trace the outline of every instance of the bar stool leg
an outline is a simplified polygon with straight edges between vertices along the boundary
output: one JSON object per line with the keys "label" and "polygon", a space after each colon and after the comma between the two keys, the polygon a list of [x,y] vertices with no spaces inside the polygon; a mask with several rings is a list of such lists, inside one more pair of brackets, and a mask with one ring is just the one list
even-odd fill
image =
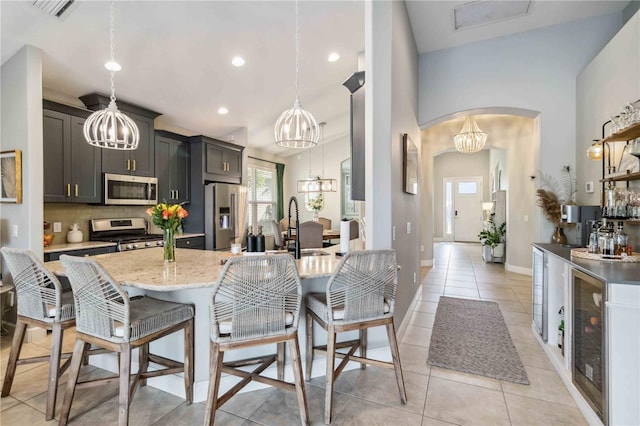
{"label": "bar stool leg", "polygon": [[219,351],[219,346],[212,342],[210,343],[210,371],[209,384],[205,417],[204,425],[214,426],[215,413],[217,409],[218,396],[224,353]]}
{"label": "bar stool leg", "polygon": [[118,401],[119,405],[119,426],[127,426],[129,418],[130,393],[131,353],[131,347],[129,343],[121,344],[121,358],[119,372],[119,397]]}
{"label": "bar stool leg", "polygon": [[395,332],[394,323],[390,321],[386,326],[390,347],[391,349],[396,379],[400,395],[401,401],[405,405],[407,401],[406,393],[401,366],[400,356]]}
{"label": "bar stool leg", "polygon": [[184,330],[184,376],[185,388],[186,402],[189,406],[193,401],[194,364],[194,319],[189,320],[187,327]]}
{"label": "bar stool leg", "polygon": [[58,383],[60,372],[61,348],[62,350],[63,337],[64,331],[63,331],[60,323],[53,323],[51,341],[50,363],[49,370],[49,377],[47,395],[46,415],[45,419],[50,420],[54,418]]}
{"label": "bar stool leg", "polygon": [[[149,343],[143,345],[138,348],[139,369],[138,371],[142,373],[148,371],[149,361]],[[140,378],[139,383],[140,387],[146,386],[147,382],[147,378]]]}
{"label": "bar stool leg", "polygon": [[301,363],[300,350],[297,335],[289,340],[289,345],[291,360],[291,362],[293,369],[297,398],[300,412],[301,424],[305,426],[309,424],[309,420],[308,405],[306,395]]}
{"label": "bar stool leg", "polygon": [[278,342],[277,345],[277,356],[276,360],[277,366],[277,374],[278,380],[284,381],[284,373],[285,351],[285,342]]}
{"label": "bar stool leg", "polygon": [[76,383],[77,383],[82,362],[87,348],[90,345],[81,340],[76,338],[70,369],[68,380],[66,386],[63,403],[59,420],[59,425],[63,426],[67,425],[71,407],[74,396]]}
{"label": "bar stool leg", "polygon": [[[360,355],[362,358],[366,358],[367,348],[367,333],[368,329],[364,328],[359,330],[360,346]],[[361,363],[360,366],[361,369],[365,369],[367,365],[366,363]]]}
{"label": "bar stool leg", "polygon": [[306,374],[305,380],[307,381],[311,380],[313,359],[314,358],[313,347],[313,318],[307,310],[305,317],[306,323],[306,352],[305,356],[306,358],[305,362]]}
{"label": "bar stool leg", "polygon": [[18,361],[22,347],[26,330],[26,324],[18,319],[15,327],[11,350],[8,363],[1,395],[3,397],[9,396],[15,374]]}
{"label": "bar stool leg", "polygon": [[334,380],[335,347],[336,341],[336,334],[333,326],[328,324],[327,331],[327,341],[326,364],[326,382],[325,405],[325,424],[330,424],[332,415],[332,404]]}

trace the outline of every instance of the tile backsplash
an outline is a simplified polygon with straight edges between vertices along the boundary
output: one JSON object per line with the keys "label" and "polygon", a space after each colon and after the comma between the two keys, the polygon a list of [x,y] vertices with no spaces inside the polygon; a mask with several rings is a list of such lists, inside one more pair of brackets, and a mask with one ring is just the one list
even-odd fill
{"label": "tile backsplash", "polygon": [[[148,221],[149,217],[146,213],[148,206],[111,206],[63,203],[44,203],[44,221],[51,223],[50,228],[45,232],[52,233],[55,235],[52,245],[61,244],[66,244],[66,235],[72,225],[76,222],[83,235],[83,241],[89,241],[89,220],[94,219],[107,218],[140,217],[144,218]],[[57,233],[53,232],[53,222],[62,222],[61,232]]]}

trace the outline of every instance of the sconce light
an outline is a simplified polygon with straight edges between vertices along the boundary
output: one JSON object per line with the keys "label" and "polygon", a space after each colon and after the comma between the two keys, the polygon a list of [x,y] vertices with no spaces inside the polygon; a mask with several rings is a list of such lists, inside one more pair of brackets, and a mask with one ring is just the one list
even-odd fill
{"label": "sconce light", "polygon": [[588,148],[587,153],[588,158],[589,158],[593,160],[602,160],[604,153],[604,148],[603,143],[598,140],[594,140],[590,147]]}

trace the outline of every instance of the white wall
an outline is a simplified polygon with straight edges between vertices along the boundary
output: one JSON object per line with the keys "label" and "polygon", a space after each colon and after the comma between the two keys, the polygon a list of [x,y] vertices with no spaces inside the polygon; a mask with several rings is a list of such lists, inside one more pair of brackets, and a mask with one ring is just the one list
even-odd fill
{"label": "white wall", "polygon": [[[314,148],[299,151],[283,160],[285,164],[284,183],[285,217],[287,213],[288,200],[292,196],[296,196],[298,200],[300,209],[300,222],[311,220],[314,213],[305,207],[305,194],[297,192],[297,180],[306,179],[310,176],[318,176],[322,174],[322,148],[320,144]],[[336,179],[338,192],[323,192],[324,207],[319,213],[319,217],[326,217],[332,221],[332,228],[338,229],[341,218],[341,193],[340,188],[341,162],[350,157],[350,144],[348,136],[343,136],[333,140],[324,142],[324,177]],[[311,158],[311,166],[308,159]]]}
{"label": "white wall", "polygon": [[[22,174],[23,204],[0,204],[0,245],[33,250],[38,256],[43,257],[42,229],[43,217],[43,183],[42,90],[42,59],[40,50],[32,46],[25,46],[3,64],[1,70],[1,98],[0,103],[1,129],[0,150],[22,150]],[[17,237],[13,236],[13,227],[17,227],[18,233]]]}
{"label": "white wall", "polygon": [[[533,118],[539,115],[539,137],[530,155],[534,160],[533,170],[520,168],[509,160],[510,170],[531,175],[536,169],[559,177],[562,165],[575,164],[575,78],[582,69],[612,37],[622,24],[622,15],[619,13],[540,29],[514,35],[419,55],[419,124],[423,129],[448,119],[461,111],[488,112],[499,109],[513,114],[515,109],[521,110],[523,115]],[[529,241],[547,241],[552,229],[550,224],[537,224],[545,220],[537,208],[533,220],[535,233]],[[427,248],[433,243],[428,232],[421,241]],[[422,258],[427,262],[433,257],[426,250]],[[430,175],[427,162],[425,174]],[[431,154],[425,152],[423,159]]]}
{"label": "white wall", "polygon": [[434,206],[435,210],[434,219],[434,237],[443,238],[444,205],[443,184],[444,178],[453,177],[472,177],[481,176],[483,179],[483,201],[487,202],[491,200],[490,194],[491,184],[489,181],[489,168],[490,164],[489,159],[490,155],[489,150],[485,150],[471,155],[455,152],[444,153],[437,156],[434,160],[434,178],[433,182],[434,190]]}
{"label": "white wall", "polygon": [[[601,162],[588,159],[585,153],[592,139],[600,139],[602,135],[602,124],[609,120],[610,116],[617,114],[625,103],[640,99],[640,11],[636,13],[584,70],[578,75],[576,104],[577,116],[577,157],[578,205],[599,205],[602,187],[598,180],[602,177]],[[640,228],[636,226],[626,226],[625,231],[629,234],[631,247],[637,247],[640,243]],[[613,158],[612,164],[617,165],[625,142],[611,143],[618,155]],[[585,183],[589,181],[594,182],[594,191],[591,195],[585,192]],[[630,182],[631,187],[640,188],[640,181]],[[608,134],[610,124],[605,128]]]}
{"label": "white wall", "polygon": [[[365,6],[365,30],[366,74],[365,94],[366,162],[366,194],[367,248],[395,248],[398,264],[402,267],[398,274],[398,290],[396,300],[396,320],[401,321],[410,305],[418,285],[419,271],[419,241],[420,229],[419,214],[421,194],[412,195],[402,192],[402,173],[403,157],[402,134],[406,133],[418,145],[420,134],[417,122],[417,52],[404,2],[367,2]],[[391,234],[394,226],[396,230],[394,241]],[[411,232],[406,233],[409,225]]]}

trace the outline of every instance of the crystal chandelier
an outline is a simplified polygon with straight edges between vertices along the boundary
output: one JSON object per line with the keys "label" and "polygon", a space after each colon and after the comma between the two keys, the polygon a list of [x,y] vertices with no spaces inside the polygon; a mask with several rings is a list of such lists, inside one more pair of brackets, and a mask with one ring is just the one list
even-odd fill
{"label": "crystal chandelier", "polygon": [[[326,126],[326,122],[321,122],[319,125],[321,130],[322,136],[320,145],[322,149],[321,157],[322,165],[322,172],[321,176],[313,177],[306,179],[297,181],[297,192],[302,193],[329,192],[337,192],[337,183],[336,179],[324,178],[324,127]],[[309,149],[309,175],[311,176],[311,153]]]}
{"label": "crystal chandelier", "polygon": [[120,65],[114,59],[114,48],[115,44],[114,29],[114,2],[112,0],[110,10],[110,61],[104,65],[110,71],[111,91],[110,102],[107,108],[93,113],[86,120],[83,127],[84,136],[89,144],[97,147],[118,150],[136,150],[139,140],[139,131],[135,123],[127,116],[119,111],[116,105],[114,78],[115,72],[121,69]]}
{"label": "crystal chandelier", "polygon": [[299,10],[298,0],[295,1],[295,38],[296,60],[296,99],[292,108],[284,111],[276,122],[274,131],[276,144],[283,147],[296,148],[306,148],[316,146],[319,138],[318,126],[316,121],[312,114],[302,108],[299,98],[299,27],[298,23],[299,17],[298,8]]}
{"label": "crystal chandelier", "polygon": [[485,145],[488,135],[479,128],[473,116],[468,116],[465,121],[459,134],[458,134],[453,137],[456,150],[463,153],[470,154],[480,151]]}

